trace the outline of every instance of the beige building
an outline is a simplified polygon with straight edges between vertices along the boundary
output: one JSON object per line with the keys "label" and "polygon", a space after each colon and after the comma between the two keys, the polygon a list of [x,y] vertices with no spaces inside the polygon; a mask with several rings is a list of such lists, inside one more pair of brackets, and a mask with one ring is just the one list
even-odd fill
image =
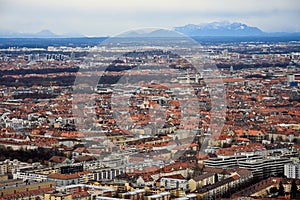
{"label": "beige building", "polygon": [[9,197],[9,198],[13,198],[33,196],[37,196],[37,195],[46,193],[46,192],[51,190],[56,186],[56,182],[52,181],[47,181],[45,182],[20,182],[14,183],[9,185],[3,186],[0,189],[0,199],[3,198],[5,199]]}
{"label": "beige building", "polygon": [[170,200],[171,198],[171,193],[167,192],[161,192],[161,193],[150,195],[152,196],[148,196],[144,197],[144,200]]}
{"label": "beige building", "polygon": [[58,192],[54,192],[52,193],[48,193],[44,194],[44,200],[72,200],[72,195],[69,193],[62,193]]}
{"label": "beige building", "polygon": [[206,185],[210,185],[215,183],[215,173],[206,173],[201,175],[200,175],[196,177],[192,178],[188,181],[189,187],[190,192],[192,192],[196,190],[197,188],[201,188]]}
{"label": "beige building", "polygon": [[8,179],[8,175],[0,175],[0,184],[1,186],[1,182],[9,180]]}
{"label": "beige building", "polygon": [[7,174],[8,172],[8,165],[5,163],[0,163],[0,175],[3,174]]}

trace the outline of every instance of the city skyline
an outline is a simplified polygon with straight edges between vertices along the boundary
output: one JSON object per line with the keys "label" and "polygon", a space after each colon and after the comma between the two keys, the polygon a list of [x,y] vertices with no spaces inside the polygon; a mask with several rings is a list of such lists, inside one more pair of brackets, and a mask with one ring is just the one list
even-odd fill
{"label": "city skyline", "polygon": [[242,22],[250,26],[255,26],[266,32],[300,32],[300,24],[293,22],[300,17],[300,2],[295,0],[283,1],[246,1],[241,5],[235,0],[223,2],[215,0],[207,2],[190,0],[186,1],[176,0],[171,3],[167,1],[163,2],[159,1],[138,1],[134,0],[124,1],[97,1],[91,0],[83,2],[81,1],[44,1],[42,2],[33,0],[19,1],[14,1],[0,0],[1,9],[0,7],[1,14],[0,31],[7,31],[29,33],[35,33],[43,30],[48,29],[60,35],[65,34],[82,34],[86,36],[107,36],[116,35],[121,32],[133,29],[147,27],[154,27],[171,28],[188,24],[201,24],[216,21]]}

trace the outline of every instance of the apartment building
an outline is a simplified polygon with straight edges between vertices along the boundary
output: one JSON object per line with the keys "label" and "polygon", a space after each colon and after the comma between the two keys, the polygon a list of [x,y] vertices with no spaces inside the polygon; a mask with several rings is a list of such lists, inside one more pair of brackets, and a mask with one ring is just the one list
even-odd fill
{"label": "apartment building", "polygon": [[284,175],[288,178],[300,179],[300,163],[287,163],[289,164],[285,164],[284,167]]}

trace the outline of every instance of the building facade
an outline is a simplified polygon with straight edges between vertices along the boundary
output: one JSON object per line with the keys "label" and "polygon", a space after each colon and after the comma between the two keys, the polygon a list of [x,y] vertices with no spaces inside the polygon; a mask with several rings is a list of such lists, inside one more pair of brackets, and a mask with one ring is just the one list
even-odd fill
{"label": "building facade", "polygon": [[239,162],[239,167],[247,169],[251,171],[252,171],[254,179],[264,179],[273,176],[279,176],[284,174],[284,165],[290,163],[291,161],[290,159],[286,158],[274,157],[270,157],[272,158],[259,159],[243,161]]}
{"label": "building facade", "polygon": [[284,167],[284,174],[287,178],[300,179],[300,163],[287,163],[289,164],[285,164]]}

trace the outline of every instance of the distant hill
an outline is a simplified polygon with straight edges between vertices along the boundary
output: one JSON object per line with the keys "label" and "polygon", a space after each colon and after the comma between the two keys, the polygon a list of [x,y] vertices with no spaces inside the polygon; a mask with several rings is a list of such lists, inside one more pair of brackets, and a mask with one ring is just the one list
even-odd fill
{"label": "distant hill", "polygon": [[[249,26],[243,23],[237,22],[232,23],[227,21],[220,22],[215,22],[203,24],[190,24],[182,26],[174,27],[173,30],[148,28],[137,30],[128,31],[118,36],[119,37],[176,37],[181,36],[181,34],[192,37],[197,36],[222,37],[222,36],[237,37],[245,36],[256,37],[300,37],[300,32],[289,33],[287,32],[265,32],[260,29],[256,27]],[[87,36],[77,33],[69,33],[61,35],[56,34],[49,30],[43,30],[39,32],[35,33],[23,33],[4,31],[0,31],[0,38],[81,38]]]}
{"label": "distant hill", "polygon": [[214,22],[212,23],[202,24],[200,25],[190,24],[183,26],[179,27],[175,27],[174,30],[189,36],[254,36],[263,35],[264,33],[263,31],[256,27],[252,27],[245,24],[234,22],[236,23],[222,22]]}
{"label": "distant hill", "polygon": [[269,32],[271,33],[264,32],[260,29],[256,27],[249,26],[245,24],[238,22],[234,22],[232,23],[225,21],[221,22],[215,22],[197,25],[193,24],[190,24],[178,27],[175,27],[174,30],[184,34],[188,36],[242,36],[263,36],[268,37],[268,36],[272,37],[287,36],[300,36],[300,32],[293,33],[279,32]]}
{"label": "distant hill", "polygon": [[42,31],[35,33],[22,33],[14,32],[4,31],[0,31],[0,38],[62,38],[79,37],[85,37],[84,35],[80,34],[73,34],[75,33],[60,35],[54,33],[49,30],[42,30]]}
{"label": "distant hill", "polygon": [[289,33],[287,32],[265,32],[260,29],[256,27],[249,26],[245,24],[239,22],[235,22],[231,23],[226,21],[220,22],[215,22],[197,25],[193,24],[190,24],[178,27],[174,27],[173,30],[161,29],[145,29],[129,31],[118,36],[121,37],[178,37],[182,36],[181,34],[192,37],[199,36],[220,37],[224,36],[225,37],[296,37],[300,37],[300,32]]}
{"label": "distant hill", "polygon": [[137,37],[182,37],[182,34],[179,33],[171,30],[163,29],[145,28],[146,29],[135,30],[126,32],[119,35],[117,37]]}

